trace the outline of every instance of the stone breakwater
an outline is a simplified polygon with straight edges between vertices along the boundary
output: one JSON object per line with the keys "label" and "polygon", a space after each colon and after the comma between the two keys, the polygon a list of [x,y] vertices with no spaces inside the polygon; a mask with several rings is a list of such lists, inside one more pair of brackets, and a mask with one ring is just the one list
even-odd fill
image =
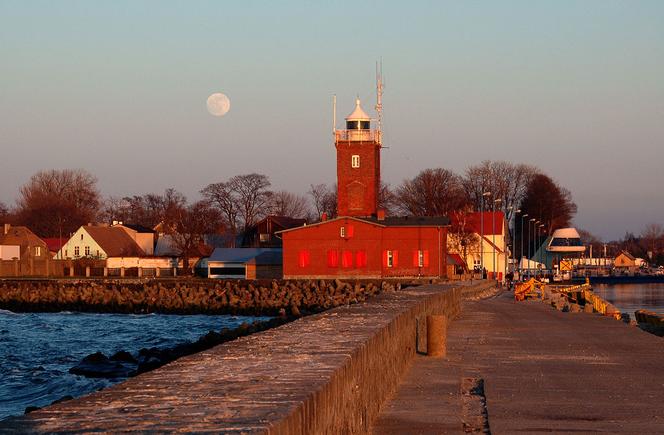
{"label": "stone breakwater", "polygon": [[21,281],[4,281],[0,283],[0,308],[17,312],[45,312],[68,311],[114,313],[224,314],[265,315],[287,315],[298,316],[344,305],[362,302],[382,291],[390,291],[402,288],[400,283],[373,281],[344,282],[339,280],[327,281],[228,281],[183,279],[166,281],[159,280],[127,282],[109,280],[99,281],[51,281],[47,280]]}

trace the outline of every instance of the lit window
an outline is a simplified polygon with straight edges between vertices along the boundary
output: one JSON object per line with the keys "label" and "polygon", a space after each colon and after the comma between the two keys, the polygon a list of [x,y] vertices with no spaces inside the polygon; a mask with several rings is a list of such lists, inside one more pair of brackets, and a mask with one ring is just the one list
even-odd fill
{"label": "lit window", "polygon": [[90,248],[91,247],[87,246],[85,248],[85,256],[90,256]]}
{"label": "lit window", "polygon": [[77,245],[74,249],[74,255],[75,257],[79,257],[80,253],[80,249]]}
{"label": "lit window", "polygon": [[347,268],[351,268],[353,265],[353,255],[352,251],[343,251],[342,256],[342,267]]}
{"label": "lit window", "polygon": [[310,263],[310,252],[307,250],[300,250],[298,254],[298,264],[300,268],[302,268],[307,267]]}
{"label": "lit window", "polygon": [[339,259],[339,255],[337,250],[329,250],[327,254],[328,266],[329,267],[338,267]]}
{"label": "lit window", "polygon": [[352,155],[351,164],[352,168],[359,168],[360,166],[360,156],[358,155]]}
{"label": "lit window", "polygon": [[37,246],[36,248],[35,246],[35,256],[41,256],[41,247]]}

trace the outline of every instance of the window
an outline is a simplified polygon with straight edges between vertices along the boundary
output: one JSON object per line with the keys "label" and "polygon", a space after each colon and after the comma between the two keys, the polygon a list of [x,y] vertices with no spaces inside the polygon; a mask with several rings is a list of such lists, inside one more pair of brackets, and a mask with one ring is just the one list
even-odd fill
{"label": "window", "polygon": [[68,256],[68,249],[65,249],[64,253],[65,251],[65,258],[69,257]]}
{"label": "window", "polygon": [[98,250],[96,250],[96,256],[100,258],[101,256],[100,255],[100,251]]}
{"label": "window", "polygon": [[366,130],[370,129],[370,121],[360,121],[360,129]]}
{"label": "window", "polygon": [[368,266],[367,265],[367,256],[366,251],[357,251],[356,254],[356,267],[360,268]]}
{"label": "window", "polygon": [[341,238],[345,238],[346,236],[345,227],[343,226],[341,227],[340,228],[340,236]]}
{"label": "window", "polygon": [[80,255],[80,249],[77,245],[75,248],[74,246],[74,255],[75,257],[79,257]]}
{"label": "window", "polygon": [[329,250],[327,254],[327,259],[328,267],[338,267],[339,259],[338,251],[336,250]]}
{"label": "window", "polygon": [[37,246],[36,248],[35,246],[35,256],[41,256],[41,247]]}
{"label": "window", "polygon": [[82,239],[83,241],[84,236],[82,233],[80,236],[81,241]]}
{"label": "window", "polygon": [[351,160],[351,167],[354,168],[359,168],[360,166],[360,156],[358,155],[352,155]]}
{"label": "window", "polygon": [[310,263],[310,252],[307,250],[300,250],[298,254],[298,264],[300,268],[302,268],[307,267]]}
{"label": "window", "polygon": [[351,268],[353,265],[353,255],[352,251],[343,251],[342,256],[342,267],[345,268]]}
{"label": "window", "polygon": [[384,251],[383,259],[383,263],[384,267],[392,268],[393,267],[397,267],[398,263],[398,251],[386,250],[388,251]]}
{"label": "window", "polygon": [[89,246],[85,246],[85,256],[90,256],[90,248]]}
{"label": "window", "polygon": [[260,242],[263,243],[269,242],[270,236],[270,234],[266,233],[260,233],[259,238]]}

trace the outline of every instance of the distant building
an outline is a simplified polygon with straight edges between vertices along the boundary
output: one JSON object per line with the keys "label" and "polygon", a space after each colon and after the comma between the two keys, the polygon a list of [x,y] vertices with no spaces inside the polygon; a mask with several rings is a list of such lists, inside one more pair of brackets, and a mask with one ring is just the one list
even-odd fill
{"label": "distant building", "polygon": [[239,279],[281,279],[282,275],[282,250],[274,248],[216,248],[207,260],[208,278]]}
{"label": "distant building", "polygon": [[623,273],[633,274],[638,268],[637,263],[637,259],[630,253],[626,251],[621,251],[614,260],[614,269]]}
{"label": "distant building", "polygon": [[87,225],[79,228],[69,239],[63,246],[57,254],[57,258],[67,259],[90,258],[104,260],[110,257],[142,257],[146,255],[145,253],[131,236],[125,228],[118,226],[113,227],[106,225]]}
{"label": "distant building", "polygon": [[[452,229],[448,237],[448,250],[454,251],[462,257],[465,251],[465,262],[468,268],[479,272],[483,266],[486,270],[489,278],[503,280],[509,255],[506,243],[507,225],[503,211],[487,211],[485,212],[453,213],[451,217],[452,221]],[[463,244],[467,245],[464,250]]]}
{"label": "distant building", "polygon": [[[2,228],[2,233],[0,233],[0,245],[5,246],[18,246],[20,252],[19,260],[26,260],[30,259],[39,260],[51,259],[51,255],[48,248],[48,245],[28,228],[24,226],[13,226],[9,224],[4,224]],[[9,249],[7,255],[15,256],[15,248],[11,248],[11,254],[9,254]]]}
{"label": "distant building", "polygon": [[276,236],[277,232],[289,229],[303,226],[307,223],[306,219],[294,218],[283,216],[277,216],[271,215],[266,217],[254,225],[244,234],[243,247],[267,248],[282,247],[282,242],[281,238]]}
{"label": "distant building", "polygon": [[154,255],[155,251],[155,241],[156,231],[140,225],[132,224],[126,224],[122,222],[114,221],[113,227],[123,228],[143,251],[148,256]]}

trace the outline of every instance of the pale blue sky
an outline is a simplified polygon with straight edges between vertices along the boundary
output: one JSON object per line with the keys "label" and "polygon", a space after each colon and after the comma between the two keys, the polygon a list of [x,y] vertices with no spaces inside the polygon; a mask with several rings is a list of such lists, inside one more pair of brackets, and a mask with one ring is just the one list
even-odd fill
{"label": "pale blue sky", "polygon": [[[331,95],[337,93],[340,119],[352,110],[354,95],[359,94],[368,110],[374,105],[374,61],[382,56],[386,81],[384,104],[387,148],[383,153],[383,179],[394,185],[428,167],[445,167],[459,172],[485,158],[535,164],[571,190],[579,207],[576,224],[609,239],[622,236],[626,230],[638,233],[646,223],[664,221],[664,1],[573,1],[417,2],[318,2],[14,1],[0,0],[0,200],[12,204],[19,188],[34,172],[47,168],[85,168],[97,176],[104,195],[140,194],[174,187],[195,200],[199,188],[236,174],[257,171],[269,175],[275,188],[305,193],[311,183],[335,181],[334,150],[331,140]],[[207,114],[204,100],[213,92],[225,92],[231,100],[231,111],[221,119]]]}

